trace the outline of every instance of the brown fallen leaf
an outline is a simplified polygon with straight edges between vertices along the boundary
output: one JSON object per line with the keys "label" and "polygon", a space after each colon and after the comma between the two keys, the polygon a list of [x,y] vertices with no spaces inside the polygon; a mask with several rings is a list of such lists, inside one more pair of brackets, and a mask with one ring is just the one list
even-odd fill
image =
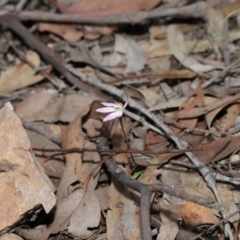
{"label": "brown fallen leaf", "polygon": [[[188,143],[190,147],[191,146],[196,146],[201,145],[202,142],[205,138],[205,136],[204,132],[201,132],[197,130],[192,130],[194,131],[186,131],[185,130],[184,135],[181,136],[180,139]],[[198,121],[197,126],[196,124],[196,129],[200,129],[205,130],[207,128],[207,124],[206,124],[205,120],[201,120],[203,121]]]}
{"label": "brown fallen leaf", "polygon": [[117,27],[111,26],[107,27],[107,26],[102,27],[100,26],[83,26],[83,32],[84,38],[89,40],[93,40],[97,39],[103,35],[110,35],[116,28]]}
{"label": "brown fallen leaf", "polygon": [[110,186],[109,193],[109,199],[108,204],[109,210],[107,213],[107,217],[106,222],[108,231],[107,232],[107,238],[110,239],[117,239],[115,240],[128,239],[137,240],[141,239],[141,231],[139,213],[139,203],[136,203],[132,198],[134,194],[133,192],[125,187],[120,183],[114,179],[113,179]]}
{"label": "brown fallen leaf", "polygon": [[228,131],[229,128],[232,127],[236,120],[239,114],[240,110],[240,105],[238,104],[234,104],[230,106],[227,109],[226,123],[224,129],[221,131]]}
{"label": "brown fallen leaf", "polygon": [[45,235],[47,237],[51,234],[57,233],[67,228],[69,233],[73,234],[75,236],[85,239],[89,238],[95,231],[91,228],[97,228],[99,224],[101,214],[99,202],[97,197],[94,192],[88,191],[85,193],[85,189],[77,189],[68,196],[61,201],[57,203],[56,210],[54,217],[54,220],[47,228]]}
{"label": "brown fallen leaf", "polygon": [[172,53],[181,64],[186,67],[196,72],[197,73],[210,71],[214,69],[214,66],[201,64],[196,60],[187,54],[187,50],[184,39],[184,35],[182,33],[178,28],[176,25],[170,25],[167,30],[167,35],[168,43]]}
{"label": "brown fallen leaf", "polygon": [[16,112],[20,117],[22,119],[28,121],[36,121],[36,120],[48,122],[55,122],[57,121],[70,122],[82,111],[90,104],[95,100],[100,100],[99,96],[95,95],[91,93],[84,93],[80,91],[78,92],[73,92],[65,97],[58,97],[57,93],[51,94],[45,89],[38,89],[35,93],[30,95],[26,98],[19,104],[16,107]]}
{"label": "brown fallen leaf", "polygon": [[[188,112],[198,106],[199,107],[204,105],[204,96],[202,87],[202,83],[200,83],[196,89],[194,91],[195,96],[191,99],[189,99],[183,103],[178,114],[177,113],[177,118],[178,120],[178,116]],[[195,128],[197,124],[198,120],[198,118],[194,118],[190,119],[183,119],[178,122],[181,125],[183,125],[190,128]],[[175,134],[179,134],[182,130],[182,129],[175,127],[173,127],[173,132],[174,130]]]}
{"label": "brown fallen leaf", "polygon": [[237,94],[233,96],[228,96],[224,98],[214,102],[206,106],[192,109],[192,110],[186,113],[179,114],[179,116],[178,117],[182,119],[183,118],[190,118],[199,117],[199,116],[207,114],[207,113],[216,109],[220,107],[225,106],[229,104],[233,103],[239,100],[240,98],[240,94]]}
{"label": "brown fallen leaf", "polygon": [[41,33],[42,32],[46,31],[54,33],[67,41],[75,42],[79,40],[83,35],[83,33],[81,29],[77,26],[73,24],[65,24],[47,23],[43,22],[38,24],[38,29]]}
{"label": "brown fallen leaf", "polygon": [[[61,177],[63,172],[65,168],[65,165],[62,156],[58,156],[57,159],[51,159],[45,163],[46,158],[52,155],[52,153],[46,153],[38,152],[35,156],[36,160],[41,164],[45,171],[48,176],[59,178]],[[26,130],[26,131],[31,142],[32,149],[33,148],[40,148],[45,149],[43,148],[54,149],[60,149],[59,145],[58,145],[54,143],[50,140],[42,135],[32,131],[28,130]]]}
{"label": "brown fallen leaf", "polygon": [[16,233],[20,235],[24,239],[31,239],[42,240],[46,240],[45,234],[46,226],[47,225],[40,225],[39,227],[39,225],[34,228],[18,228],[16,231]]}
{"label": "brown fallen leaf", "polygon": [[[189,79],[187,78],[191,79],[195,77],[196,75],[197,74],[193,71],[188,69],[172,69],[174,70],[170,70],[159,74],[156,76],[159,77],[166,79]],[[150,78],[151,80],[151,77]]]}
{"label": "brown fallen leaf", "polygon": [[[186,172],[181,172],[180,174],[182,183],[185,190],[188,194],[190,194],[211,199],[215,202],[215,197],[212,192],[207,186],[205,182],[203,181],[201,176],[199,174]],[[218,190],[222,200],[224,206],[229,214],[229,215],[237,211],[236,207],[236,203],[239,203],[240,196],[238,190],[233,188],[228,184],[222,183],[216,183],[216,186]],[[229,221],[233,223],[235,227],[239,224],[235,224],[239,221],[239,214],[235,214],[234,216],[229,219]],[[208,209],[216,216],[222,217],[219,214],[218,210],[214,209]],[[203,217],[202,220],[204,219]]]}
{"label": "brown fallen leaf", "polygon": [[[54,220],[47,230],[46,236],[63,230],[68,228],[68,232],[77,237],[86,239],[94,233],[100,222],[101,212],[99,201],[96,194],[95,189],[98,182],[99,172],[99,166],[94,175],[89,179],[88,177],[94,167],[98,165],[100,161],[100,155],[96,152],[85,152],[83,153],[74,153],[66,155],[66,168],[63,174],[59,185],[57,194],[58,198],[58,202]],[[85,110],[79,113],[77,117],[62,131],[61,141],[63,149],[67,149],[76,147],[81,148],[96,148],[96,144],[84,139],[85,135],[82,129],[82,122],[84,117],[91,116],[91,109],[92,105],[89,105]],[[80,188],[75,189],[78,182]]]}
{"label": "brown fallen leaf", "polygon": [[152,131],[150,131],[147,133],[146,140],[146,144],[149,145],[160,143],[162,142],[166,142],[166,137],[163,136]]}
{"label": "brown fallen leaf", "polygon": [[[161,39],[166,38],[167,34],[167,28],[168,27],[160,25],[162,26],[157,25],[159,26],[152,26],[149,28],[150,38],[151,38],[150,41],[154,41],[154,39]],[[178,24],[178,29],[184,33],[190,32],[195,30],[199,28],[199,25],[195,24]]]}
{"label": "brown fallen leaf", "polygon": [[137,87],[138,88],[135,88],[131,86],[125,86],[122,88],[129,96],[134,97],[140,99],[144,101],[146,105],[152,107],[160,98],[161,100],[161,96],[154,91],[145,87],[141,88]]}
{"label": "brown fallen leaf", "polygon": [[38,28],[39,31],[44,32],[44,31],[51,32],[61,37],[67,41],[73,42],[77,42],[79,40],[83,37],[86,39],[90,40],[94,40],[99,38],[100,36],[105,35],[111,34],[116,28],[114,27],[106,27],[108,26],[103,27],[97,26],[99,27],[93,26],[84,26],[69,24],[46,23],[39,23]]}
{"label": "brown fallen leaf", "polygon": [[[224,105],[220,107],[215,109],[215,110],[209,112],[204,116],[209,130],[210,129],[212,128],[212,124],[215,118],[224,107]],[[218,98],[209,97],[205,97],[204,100],[205,104],[203,105],[207,106],[211,104],[213,104],[219,100]]]}
{"label": "brown fallen leaf", "polygon": [[218,35],[222,34],[223,29],[224,17],[222,13],[218,10],[213,8],[209,8],[206,15],[208,22],[208,26],[210,29],[211,33],[215,35],[215,34]]}
{"label": "brown fallen leaf", "polygon": [[137,12],[141,10],[149,10],[153,8],[161,2],[161,0],[151,0],[147,1],[141,0],[134,0],[130,1],[126,0],[114,0],[116,1],[106,0],[99,1],[91,0],[80,0],[82,1],[77,1],[74,3],[68,6],[61,5],[57,4],[57,6],[61,12],[66,13],[80,14],[93,15],[110,15],[126,13],[131,12]]}
{"label": "brown fallen leaf", "polygon": [[229,2],[225,5],[222,7],[218,8],[218,10],[222,13],[224,17],[233,17],[237,15],[238,13],[239,15],[239,11],[235,11],[240,9],[240,3],[239,1],[235,1],[233,2]]}
{"label": "brown fallen leaf", "polygon": [[[85,179],[82,174],[83,174],[83,172],[82,153],[71,153],[73,154],[68,154],[66,157],[66,168],[62,176],[57,193],[58,201],[61,201],[66,197],[72,192],[71,186],[74,182],[79,181],[83,183],[84,183]],[[75,118],[62,132],[61,139],[61,144],[63,149],[68,149],[76,147],[81,148],[85,147],[84,146],[84,134],[81,127],[82,125],[82,117],[88,113],[89,109],[90,108],[87,108],[76,117]]]}
{"label": "brown fallen leaf", "polygon": [[[193,153],[199,160],[200,161],[206,164],[207,164],[212,161],[216,158],[217,158],[218,161],[220,159],[216,157],[221,155],[222,157],[221,152],[226,151],[227,148],[228,150],[228,145],[231,141],[229,137],[225,138],[221,138],[207,144],[203,145],[203,150],[197,151],[196,151]],[[162,154],[156,157],[155,163],[157,164],[161,164],[168,161],[174,157],[181,155],[183,154],[175,153],[168,153],[166,154]],[[224,153],[223,156],[226,156]]]}
{"label": "brown fallen leaf", "polygon": [[[145,55],[148,59],[153,58],[167,56],[172,54],[172,51],[168,44],[166,40],[161,40],[161,43],[157,42],[158,43],[154,43],[154,45],[147,48],[146,47],[142,47],[143,51],[144,51]],[[200,53],[209,50],[213,48],[213,46],[209,40],[210,39],[205,39],[203,40],[185,41],[185,44],[187,53],[191,52],[194,53]],[[238,31],[231,31],[229,34],[229,42],[237,41],[240,37],[240,32]],[[215,40],[218,45],[221,46],[223,40],[223,36],[221,35],[215,37]]]}
{"label": "brown fallen leaf", "polygon": [[70,218],[71,213],[76,209],[79,203],[82,199],[84,194],[84,190],[83,189],[79,189],[77,190],[66,197],[57,203],[56,207],[56,211],[54,215],[54,220],[47,228],[45,232],[45,236],[48,237],[50,234],[59,232],[60,231],[66,229],[67,225],[69,224]]}
{"label": "brown fallen leaf", "polygon": [[0,188],[0,200],[2,203],[0,209],[0,230],[2,230],[6,227],[10,226],[20,220],[25,213],[37,206],[41,204],[47,213],[54,207],[56,200],[54,193],[53,194],[54,188],[48,177],[46,175],[41,167],[34,159],[30,150],[30,142],[20,120],[14,112],[10,103],[7,103],[0,111],[0,136],[1,142],[0,147],[1,155],[0,162],[1,170],[0,179],[1,183]]}
{"label": "brown fallen leaf", "polygon": [[[177,79],[175,80],[184,79],[182,80],[190,79],[194,79],[192,78],[196,77],[196,73],[188,69],[183,69],[179,70],[178,69],[174,70],[171,70],[163,72],[158,74],[150,75],[133,76],[129,76],[121,80],[111,82],[108,84],[117,86],[125,83],[127,86],[127,82],[133,80],[133,79],[135,80],[139,79],[139,81],[144,78],[147,78],[146,82],[153,81],[153,83],[161,81],[168,79]],[[152,64],[148,62],[148,66]]]}
{"label": "brown fallen leaf", "polygon": [[109,193],[109,189],[110,187],[108,186],[106,187],[97,188],[95,191],[98,198],[100,204],[101,210],[105,210],[104,211],[108,209],[108,205]]}
{"label": "brown fallen leaf", "polygon": [[187,202],[183,208],[182,207],[181,215],[184,222],[190,229],[193,229],[201,225],[207,224],[207,225],[211,224],[213,225],[218,223],[219,221],[217,217],[206,207],[192,202]]}
{"label": "brown fallen leaf", "polygon": [[10,233],[7,233],[3,235],[0,237],[0,240],[23,240],[20,236],[12,233],[8,234]]}
{"label": "brown fallen leaf", "polygon": [[[22,62],[22,63],[19,64],[3,72],[1,72],[0,79],[0,96],[5,95],[14,91],[18,89],[20,89],[38,82],[44,79],[44,76],[37,74],[36,74],[35,70],[31,68],[28,64]],[[26,57],[35,67],[39,67],[40,65],[40,58],[38,54],[36,52],[32,51],[28,51],[26,55]]]}
{"label": "brown fallen leaf", "polygon": [[223,147],[222,151],[218,154],[212,159],[211,160],[210,162],[214,162],[218,161],[227,157],[238,149],[239,149],[240,136],[231,136],[224,139],[228,139],[229,143],[228,141],[227,147]]}
{"label": "brown fallen leaf", "polygon": [[[171,240],[177,239],[176,238],[177,234],[179,230],[178,224],[176,219],[173,219],[172,215],[174,214],[170,213],[164,209],[160,208],[162,209],[160,216],[161,216],[161,227],[158,234],[157,239],[158,240],[166,239]],[[172,207],[172,204],[169,204],[169,207]],[[164,204],[161,204],[161,208],[162,206]]]}

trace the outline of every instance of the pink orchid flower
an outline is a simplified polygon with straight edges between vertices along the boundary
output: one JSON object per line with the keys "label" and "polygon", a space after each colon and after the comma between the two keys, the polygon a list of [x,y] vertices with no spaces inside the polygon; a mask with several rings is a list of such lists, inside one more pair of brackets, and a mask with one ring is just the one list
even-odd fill
{"label": "pink orchid flower", "polygon": [[121,117],[123,115],[123,111],[126,107],[128,104],[128,100],[127,100],[124,105],[124,106],[120,103],[112,103],[102,102],[101,104],[106,107],[96,109],[97,112],[106,113],[110,113],[110,114],[106,116],[103,120],[103,122],[115,119]]}

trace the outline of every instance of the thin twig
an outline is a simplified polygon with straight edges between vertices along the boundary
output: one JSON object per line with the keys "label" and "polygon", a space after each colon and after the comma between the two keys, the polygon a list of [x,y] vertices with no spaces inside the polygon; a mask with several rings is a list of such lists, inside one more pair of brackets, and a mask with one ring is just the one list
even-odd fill
{"label": "thin twig", "polygon": [[198,146],[186,149],[170,149],[152,150],[148,150],[128,149],[123,149],[125,150],[119,149],[108,149],[100,150],[92,148],[76,148],[78,147],[67,149],[52,149],[36,148],[32,148],[33,151],[48,152],[59,152],[56,154],[63,154],[74,153],[79,152],[77,153],[90,152],[96,152],[115,153],[117,154],[122,153],[127,153],[132,154],[134,153],[150,155],[158,154],[175,153],[181,154],[187,152],[197,151],[201,151],[204,150],[204,146],[203,145],[199,145],[201,146]]}

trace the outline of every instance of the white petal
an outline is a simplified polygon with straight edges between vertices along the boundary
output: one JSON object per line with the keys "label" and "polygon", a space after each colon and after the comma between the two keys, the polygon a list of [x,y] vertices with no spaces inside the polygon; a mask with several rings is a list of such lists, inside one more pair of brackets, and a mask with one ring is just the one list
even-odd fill
{"label": "white petal", "polygon": [[106,107],[97,109],[96,108],[96,112],[106,113],[111,112],[115,112],[116,110],[112,107]]}
{"label": "white petal", "polygon": [[117,105],[114,103],[101,102],[102,105],[109,107],[115,107]]}
{"label": "white petal", "polygon": [[107,116],[103,119],[104,123],[106,121],[113,120],[114,119],[122,116],[122,112],[121,111],[117,111],[117,112],[112,113]]}

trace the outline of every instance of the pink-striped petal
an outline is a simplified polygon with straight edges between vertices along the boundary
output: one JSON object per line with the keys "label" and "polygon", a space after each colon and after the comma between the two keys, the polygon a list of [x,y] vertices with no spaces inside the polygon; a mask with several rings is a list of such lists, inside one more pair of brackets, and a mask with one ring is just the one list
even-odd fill
{"label": "pink-striped petal", "polygon": [[109,107],[115,107],[117,105],[114,103],[101,102],[102,105]]}
{"label": "pink-striped petal", "polygon": [[103,119],[103,122],[107,121],[112,120],[114,119],[122,116],[122,112],[120,111],[116,111],[118,112],[114,112],[110,114]]}
{"label": "pink-striped petal", "polygon": [[102,108],[96,109],[97,112],[106,113],[111,112],[115,112],[116,110],[114,108],[110,107],[106,107]]}

